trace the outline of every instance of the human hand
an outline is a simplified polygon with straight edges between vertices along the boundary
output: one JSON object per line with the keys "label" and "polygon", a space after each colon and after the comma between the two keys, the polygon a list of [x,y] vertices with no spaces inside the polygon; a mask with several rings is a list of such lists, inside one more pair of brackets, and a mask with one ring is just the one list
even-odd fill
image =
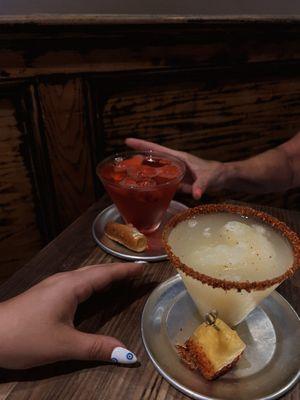
{"label": "human hand", "polygon": [[91,266],[68,272],[58,273],[42,281],[25,292],[0,304],[0,367],[14,369],[23,369],[57,361],[72,359],[83,360],[98,360],[127,363],[133,363],[137,361],[136,356],[125,348],[124,344],[115,338],[106,336],[81,332],[74,328],[73,320],[78,305],[89,298],[93,293],[107,288],[112,282],[124,279],[129,279],[141,274],[143,269],[141,264],[129,263],[116,263]]}
{"label": "human hand", "polygon": [[223,164],[221,162],[205,160],[185,152],[178,151],[144,140],[132,138],[128,138],[125,142],[128,146],[134,149],[143,151],[152,150],[172,155],[180,159],[185,162],[187,169],[180,187],[183,192],[192,194],[197,201],[207,189],[221,189],[223,182]]}

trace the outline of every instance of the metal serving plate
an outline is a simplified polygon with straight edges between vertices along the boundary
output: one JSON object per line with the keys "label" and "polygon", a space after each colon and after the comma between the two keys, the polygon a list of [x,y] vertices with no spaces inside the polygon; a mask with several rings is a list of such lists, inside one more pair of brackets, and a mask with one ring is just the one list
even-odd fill
{"label": "metal serving plate", "polygon": [[157,287],[150,296],[144,308],[141,325],[142,334],[144,345],[149,356],[159,373],[170,383],[179,390],[194,399],[250,400],[273,399],[280,397],[296,383],[299,377],[300,351],[300,326],[299,317],[287,301],[275,291],[260,304],[237,328],[238,333],[247,345],[245,352],[235,368],[230,372],[214,381],[209,382],[202,378],[200,373],[188,369],[186,365],[181,362],[176,352],[175,345],[184,343],[202,321],[193,302],[187,292],[178,274]]}
{"label": "metal serving plate", "polygon": [[140,253],[135,252],[109,239],[104,233],[104,229],[107,222],[112,221],[124,223],[115,205],[113,204],[102,211],[94,220],[92,228],[92,232],[94,239],[99,246],[106,252],[120,258],[131,261],[131,260],[152,261],[161,261],[167,259],[167,256],[161,242],[161,236],[164,225],[174,215],[187,209],[185,205],[176,201],[171,201],[170,205],[165,214],[160,227],[152,234],[147,236],[149,244],[149,248]]}

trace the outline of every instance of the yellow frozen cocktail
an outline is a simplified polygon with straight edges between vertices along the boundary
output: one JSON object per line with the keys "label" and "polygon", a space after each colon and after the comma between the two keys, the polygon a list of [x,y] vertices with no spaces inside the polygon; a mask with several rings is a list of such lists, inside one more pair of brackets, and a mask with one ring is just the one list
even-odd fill
{"label": "yellow frozen cocktail", "polygon": [[187,290],[194,301],[199,311],[203,316],[213,310],[217,310],[219,317],[231,326],[238,324],[255,308],[260,301],[271,293],[283,280],[292,275],[299,265],[299,254],[300,238],[284,224],[268,214],[246,207],[220,204],[201,206],[188,210],[181,214],[174,217],[167,225],[164,232],[164,243],[171,261],[178,271],[182,278]]}

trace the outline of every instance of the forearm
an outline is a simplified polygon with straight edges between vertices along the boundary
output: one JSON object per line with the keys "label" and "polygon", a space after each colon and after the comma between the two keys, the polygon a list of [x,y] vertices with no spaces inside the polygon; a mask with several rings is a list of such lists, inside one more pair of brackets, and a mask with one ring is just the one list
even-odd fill
{"label": "forearm", "polygon": [[223,188],[235,190],[241,190],[249,192],[260,192],[260,193],[284,191],[295,186],[299,185],[299,178],[298,174],[300,154],[300,135],[298,134],[293,139],[274,149],[265,152],[249,159],[241,161],[225,163],[223,165],[223,171],[221,177]]}

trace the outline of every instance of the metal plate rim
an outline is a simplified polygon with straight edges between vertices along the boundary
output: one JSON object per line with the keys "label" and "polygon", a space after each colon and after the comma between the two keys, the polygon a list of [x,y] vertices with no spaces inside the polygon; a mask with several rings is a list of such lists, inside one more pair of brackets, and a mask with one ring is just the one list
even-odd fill
{"label": "metal plate rim", "polygon": [[[167,260],[167,253],[161,255],[155,256],[142,256],[137,253],[136,255],[124,254],[118,252],[104,245],[98,238],[95,232],[95,228],[98,221],[105,214],[116,207],[113,203],[107,207],[98,214],[94,220],[92,226],[92,234],[93,238],[99,247],[107,253],[121,259],[134,261],[141,260],[149,262],[155,262]],[[188,207],[178,201],[172,200],[169,205],[175,204],[177,206],[188,208]]]}
{"label": "metal plate rim", "polygon": [[[141,318],[141,333],[143,344],[148,355],[151,361],[156,369],[163,377],[167,381],[174,387],[184,394],[189,396],[194,399],[199,400],[222,400],[222,398],[210,397],[205,396],[195,392],[182,385],[174,379],[173,379],[161,368],[159,364],[152,355],[145,338],[144,325],[145,315],[150,303],[152,299],[159,290],[162,284],[166,285],[175,284],[179,281],[183,281],[178,273],[176,275],[170,278],[159,285],[155,288],[148,298],[144,306]],[[298,381],[300,377],[300,367],[297,374],[291,379],[287,385],[265,397],[260,397],[255,400],[273,400],[278,398],[282,396],[288,392]],[[281,299],[295,315],[299,322],[300,318],[295,310],[285,298],[281,294],[274,290],[270,295]]]}

